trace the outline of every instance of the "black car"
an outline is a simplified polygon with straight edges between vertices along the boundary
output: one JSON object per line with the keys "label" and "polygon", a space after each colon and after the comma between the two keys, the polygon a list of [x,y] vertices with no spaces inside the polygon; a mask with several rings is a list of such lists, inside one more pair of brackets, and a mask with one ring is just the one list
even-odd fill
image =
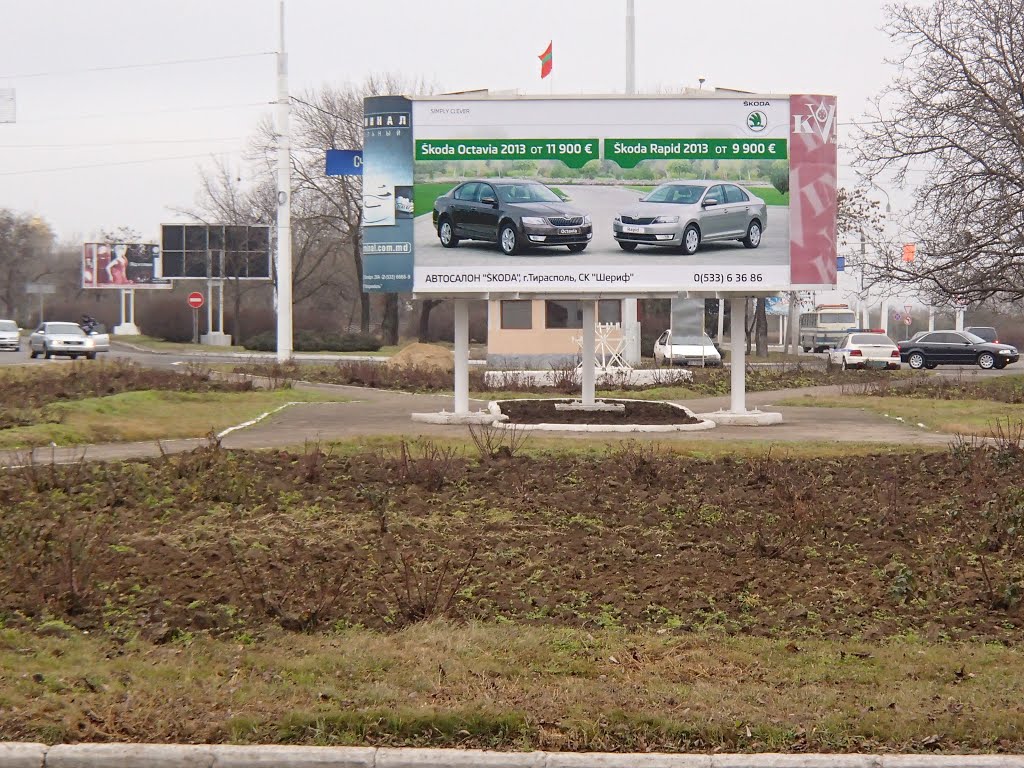
{"label": "black car", "polygon": [[506,255],[514,255],[529,247],[540,246],[567,246],[571,252],[582,252],[593,237],[591,217],[566,203],[545,185],[530,180],[492,179],[464,182],[434,202],[433,221],[442,247],[453,248],[463,239],[497,242]]}
{"label": "black car", "polygon": [[963,365],[977,365],[983,369],[1002,368],[1009,364],[1017,362],[1019,358],[1018,350],[1013,346],[988,342],[983,339],[968,332],[948,331],[935,331],[918,334],[912,339],[898,342],[901,360],[909,364],[912,369],[931,368],[944,364]]}

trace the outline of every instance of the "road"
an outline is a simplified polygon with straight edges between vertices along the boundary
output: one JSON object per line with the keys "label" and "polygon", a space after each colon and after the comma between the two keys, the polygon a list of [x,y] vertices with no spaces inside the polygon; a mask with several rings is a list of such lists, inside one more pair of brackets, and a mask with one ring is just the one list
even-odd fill
{"label": "road", "polygon": [[673,249],[641,246],[631,254],[622,250],[613,238],[612,219],[638,200],[639,192],[621,187],[574,185],[560,185],[559,189],[569,196],[571,204],[592,216],[595,232],[593,240],[585,252],[571,255],[565,247],[535,248],[519,256],[505,256],[497,245],[476,241],[463,241],[454,250],[441,247],[429,214],[415,219],[416,265],[430,267],[470,267],[521,266],[534,260],[542,260],[545,266],[573,265],[583,268],[595,266],[659,266],[685,259],[688,266],[724,267],[728,266],[757,267],[789,264],[789,207],[769,206],[768,220],[761,246],[753,251],[734,241],[704,244],[694,256],[686,256]]}

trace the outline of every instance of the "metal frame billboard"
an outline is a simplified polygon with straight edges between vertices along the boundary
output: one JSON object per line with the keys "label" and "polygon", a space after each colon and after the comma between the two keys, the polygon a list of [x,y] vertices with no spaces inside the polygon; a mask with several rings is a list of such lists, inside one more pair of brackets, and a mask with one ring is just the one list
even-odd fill
{"label": "metal frame billboard", "polygon": [[364,153],[363,288],[368,291],[455,295],[539,295],[768,293],[798,289],[827,289],[836,285],[836,102],[834,96],[729,94],[667,97],[369,97],[364,102]]}
{"label": "metal frame billboard", "polygon": [[271,279],[271,260],[270,227],[266,225],[180,224],[162,224],[161,232],[162,277],[176,280],[193,279],[218,279],[267,280]]}
{"label": "metal frame billboard", "polygon": [[84,243],[82,251],[82,289],[169,289],[173,287],[170,281],[161,279],[160,258],[160,247],[151,243]]}

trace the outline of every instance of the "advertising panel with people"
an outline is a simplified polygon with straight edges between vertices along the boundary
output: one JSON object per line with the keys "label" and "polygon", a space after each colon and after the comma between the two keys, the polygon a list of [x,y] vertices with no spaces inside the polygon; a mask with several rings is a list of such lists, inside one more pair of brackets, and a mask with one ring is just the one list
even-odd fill
{"label": "advertising panel with people", "polygon": [[84,243],[82,255],[82,288],[119,288],[123,289],[146,288],[171,288],[170,281],[161,279],[160,266],[160,247],[155,244],[131,243]]}
{"label": "advertising panel with people", "polygon": [[452,294],[508,292],[565,293],[763,292],[830,287],[836,283],[836,102],[832,96],[758,96],[732,93],[702,96],[537,98],[499,97],[370,97],[364,104],[363,283],[367,291]]}

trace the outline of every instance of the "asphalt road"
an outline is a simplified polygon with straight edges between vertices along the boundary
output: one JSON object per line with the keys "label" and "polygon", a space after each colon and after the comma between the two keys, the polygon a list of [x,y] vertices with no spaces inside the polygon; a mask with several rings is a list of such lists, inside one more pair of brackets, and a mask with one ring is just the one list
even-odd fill
{"label": "asphalt road", "polygon": [[596,266],[659,266],[685,259],[687,265],[715,267],[754,267],[789,264],[789,207],[769,206],[768,219],[761,245],[756,249],[747,249],[737,241],[703,244],[694,256],[685,256],[675,249],[642,246],[630,253],[623,251],[613,238],[612,219],[638,200],[639,192],[620,187],[573,185],[560,185],[559,189],[568,195],[572,204],[590,214],[594,222],[594,238],[585,252],[571,255],[565,247],[534,248],[518,256],[506,257],[497,245],[478,241],[463,241],[454,249],[445,249],[439,243],[430,214],[416,218],[414,225],[417,266],[436,267],[488,267],[530,264],[542,259],[545,266],[573,265],[585,268]]}

